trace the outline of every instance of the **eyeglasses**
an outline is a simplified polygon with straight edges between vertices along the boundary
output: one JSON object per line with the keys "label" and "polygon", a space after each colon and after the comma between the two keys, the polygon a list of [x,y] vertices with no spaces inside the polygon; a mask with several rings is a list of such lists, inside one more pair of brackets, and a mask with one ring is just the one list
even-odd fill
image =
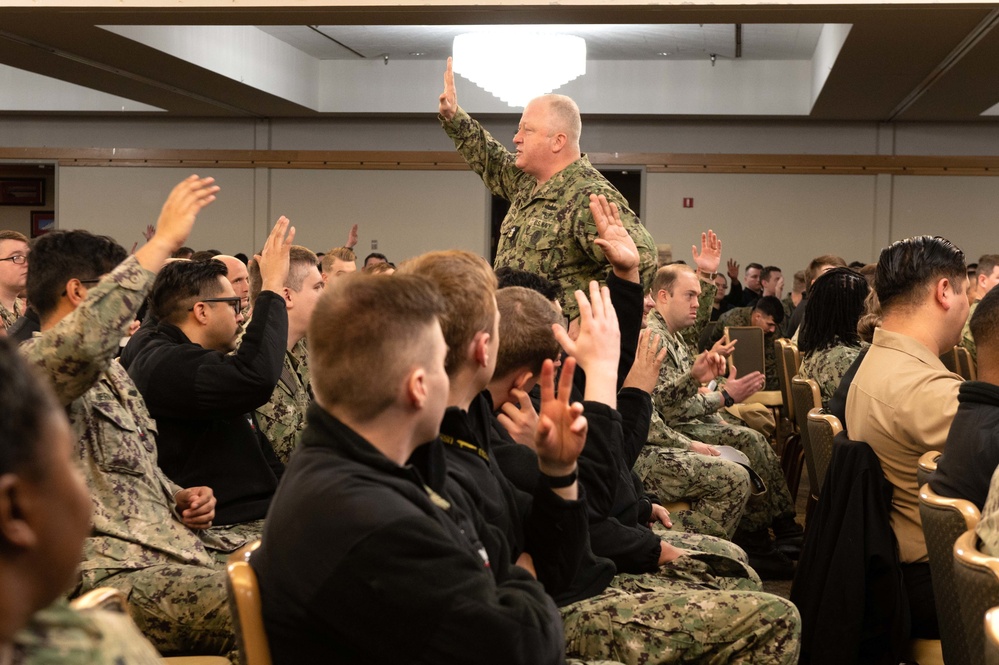
{"label": "eyeglasses", "polygon": [[[238,295],[233,297],[208,298],[197,301],[204,303],[226,303],[233,309],[234,315],[238,316],[241,311],[241,305],[242,299]],[[192,312],[194,308],[193,306],[187,310]]]}
{"label": "eyeglasses", "polygon": [[28,259],[27,255],[16,254],[12,256],[0,259],[0,261],[11,261],[13,264],[20,265],[24,264]]}
{"label": "eyeglasses", "polygon": [[[95,278],[91,279],[83,279],[77,280],[82,284],[87,285],[96,284],[100,282],[102,278]],[[69,293],[65,290],[63,290],[60,296],[65,296]],[[6,260],[5,258],[1,260]]]}

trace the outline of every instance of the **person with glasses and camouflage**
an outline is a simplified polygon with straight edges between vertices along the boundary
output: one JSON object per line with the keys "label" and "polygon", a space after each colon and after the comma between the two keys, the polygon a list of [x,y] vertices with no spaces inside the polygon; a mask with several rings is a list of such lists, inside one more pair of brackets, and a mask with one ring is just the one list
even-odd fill
{"label": "person with glasses and camouflage", "polygon": [[289,254],[295,230],[283,216],[275,225],[260,254],[255,257],[262,276],[262,287],[250,322],[236,351],[242,301],[226,278],[226,266],[218,261],[169,263],[159,274],[150,294],[150,310],[159,323],[127,369],[144,398],[158,427],[159,467],[177,484],[212,485],[217,499],[215,522],[233,536],[259,537],[267,510],[284,468],[251,413],[268,400],[281,375],[288,331],[288,316],[282,292],[289,273]]}
{"label": "person with glasses and camouflage", "polygon": [[0,332],[5,331],[12,326],[17,319],[24,314],[26,309],[24,301],[21,297],[25,291],[28,268],[27,260],[29,252],[28,240],[22,233],[3,229],[0,233],[0,322],[2,326]]}

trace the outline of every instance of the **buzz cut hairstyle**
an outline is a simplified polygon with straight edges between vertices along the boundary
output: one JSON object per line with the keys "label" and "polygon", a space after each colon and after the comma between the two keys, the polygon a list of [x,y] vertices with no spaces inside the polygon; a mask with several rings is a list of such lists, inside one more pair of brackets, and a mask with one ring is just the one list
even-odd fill
{"label": "buzz cut hairstyle", "polygon": [[552,94],[543,95],[542,98],[547,104],[549,123],[549,135],[559,132],[564,132],[569,140],[570,145],[578,147],[581,136],[581,116],[578,106],[574,100],[564,95]]}
{"label": "buzz cut hairstyle", "polygon": [[808,289],[818,276],[818,272],[821,267],[826,265],[830,265],[834,267],[849,267],[842,257],[831,255],[821,255],[813,259],[809,264],[805,272],[806,284],[806,294]]}
{"label": "buzz cut hairstyle", "polygon": [[783,273],[780,267],[770,265],[763,268],[761,272],[761,281],[768,281],[774,272]]}
{"label": "buzz cut hairstyle", "polygon": [[976,281],[980,275],[990,276],[996,267],[999,266],[999,254],[988,254],[981,256],[974,270],[974,278]]}
{"label": "buzz cut hairstyle", "polygon": [[656,273],[652,281],[651,294],[655,300],[659,292],[664,290],[672,296],[674,284],[681,273],[693,273],[693,269],[682,263],[676,263],[661,267]]}
{"label": "buzz cut hairstyle", "polygon": [[349,247],[333,247],[322,257],[322,265],[321,269],[323,273],[328,273],[331,271],[334,259],[338,259],[342,261],[353,262],[357,259],[356,254]]}
{"label": "buzz cut hairstyle", "polygon": [[761,263],[752,262],[746,265],[745,272],[751,269],[757,269],[761,271],[765,268]]}
{"label": "buzz cut hairstyle", "polygon": [[561,321],[550,301],[538,292],[521,286],[510,286],[498,290],[496,294],[497,306],[500,314],[499,335],[499,347],[494,377],[505,378],[514,371],[525,369],[538,376],[545,360],[558,358],[561,348],[554,335],[552,325]]}
{"label": "buzz cut hairstyle", "polygon": [[444,301],[431,281],[419,275],[398,275],[386,280],[360,274],[353,274],[338,280],[336,286],[325,289],[317,304],[309,324],[307,337],[312,374],[312,386],[318,403],[323,407],[341,409],[360,422],[371,422],[398,400],[399,385],[414,368],[432,362],[431,335],[445,309]]}
{"label": "buzz cut hairstyle", "polygon": [[[311,268],[317,266],[318,260],[315,253],[303,246],[291,245],[289,252],[289,272],[283,286],[293,291],[300,291],[305,278]],[[257,261],[253,260],[248,265],[249,296],[251,304],[255,302],[262,289],[262,278]]]}
{"label": "buzz cut hairstyle", "polygon": [[803,293],[806,289],[805,270],[794,272],[793,278],[792,293]]}
{"label": "buzz cut hairstyle", "polygon": [[445,366],[449,376],[453,376],[463,365],[468,344],[472,341],[478,332],[492,332],[496,314],[495,295],[497,288],[497,279],[492,269],[484,259],[473,253],[462,250],[448,250],[427,253],[403,262],[394,276],[405,274],[421,275],[433,282],[444,299],[445,311],[441,318],[441,326],[448,349]]}
{"label": "buzz cut hairstyle", "polygon": [[771,317],[776,325],[780,325],[784,319],[784,312],[783,305],[780,300],[775,296],[765,296],[758,299],[753,307],[752,311],[757,311],[764,315]]}
{"label": "buzz cut hairstyle", "polygon": [[968,278],[964,252],[948,240],[939,236],[918,236],[894,242],[880,253],[874,280],[874,286],[883,312],[917,305],[938,280],[945,278],[950,281],[957,295],[964,293],[965,289],[957,289]]}
{"label": "buzz cut hairstyle", "polygon": [[11,230],[0,230],[0,241],[8,240],[12,240],[27,243],[29,242],[28,238],[23,234],[19,232]]}

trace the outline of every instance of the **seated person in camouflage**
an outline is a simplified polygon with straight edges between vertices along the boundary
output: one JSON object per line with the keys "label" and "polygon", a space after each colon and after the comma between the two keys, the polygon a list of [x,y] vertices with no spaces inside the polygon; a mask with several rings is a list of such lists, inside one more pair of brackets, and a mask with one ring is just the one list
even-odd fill
{"label": "seated person in camouflage", "polygon": [[731,445],[747,455],[754,470],[763,479],[768,491],[762,496],[750,501],[735,539],[747,552],[751,564],[763,578],[789,578],[793,572],[793,563],[775,547],[768,530],[773,526],[781,549],[795,556],[800,550],[802,529],[795,521],[794,506],[778,460],[768,441],[758,432],[747,427],[730,424],[718,414],[722,408],[743,400],[764,387],[764,376],[757,371],[738,378],[736,369],[731,370],[723,389],[705,392],[690,373],[694,363],[689,346],[680,339],[680,331],[696,325],[703,326],[706,319],[699,304],[700,282],[691,269],[681,265],[669,265],[659,270],[653,284],[656,306],[648,317],[648,328],[660,337],[668,351],[653,396],[654,406],[666,427],[694,440],[716,445]]}
{"label": "seated person in camouflage", "polygon": [[968,350],[972,357],[973,361],[977,363],[977,349],[974,337],[971,332],[970,321],[979,303],[999,282],[999,254],[988,254],[980,257],[972,276],[969,269],[969,278],[975,287],[967,321],[962,331],[961,346]]}
{"label": "seated person in camouflage", "polygon": [[819,277],[812,286],[810,298],[809,317],[805,319],[800,330],[798,347],[803,356],[798,377],[814,379],[819,386],[823,408],[828,408],[829,401],[838,388],[842,378],[866,344],[861,341],[857,331],[857,324],[865,309],[865,300],[870,290],[866,280],[858,273],[848,268],[835,268]]}
{"label": "seated person in camouflage", "polygon": [[190,177],[175,188],[163,208],[155,236],[131,257],[112,240],[82,231],[55,231],[37,239],[28,278],[28,294],[42,318],[42,333],[20,346],[25,358],[42,369],[68,413],[80,462],[91,494],[93,530],[85,541],[80,592],[107,585],[125,592],[132,615],[141,630],[165,653],[224,654],[234,647],[233,627],[227,604],[225,574],[215,553],[231,551],[243,543],[225,541],[203,530],[213,522],[215,501],[211,487],[201,486],[182,488],[169,480],[157,466],[156,427],[131,379],[113,358],[120,337],[134,319],[155,276],[172,251],[184,244],[199,209],[214,200],[213,180]]}
{"label": "seated person in camouflage", "polygon": [[150,295],[151,308],[159,323],[128,369],[156,422],[159,466],[177,483],[211,485],[218,500],[215,523],[236,537],[259,538],[263,520],[284,467],[252,417],[254,410],[267,402],[281,377],[288,336],[288,311],[282,294],[289,270],[289,252],[294,233],[286,217],[279,218],[256,261],[262,275],[262,287],[254,306],[254,314],[234,354],[241,314],[240,299],[224,276],[225,266],[217,261],[170,263],[160,271]]}
{"label": "seated person in camouflage", "polygon": [[65,414],[40,376],[19,357],[12,346],[0,339],[0,607],[4,608],[0,620],[0,661],[6,665],[44,665],[57,662],[70,665],[158,665],[161,657],[125,614],[95,610],[76,612],[58,597],[70,587],[77,572],[84,540],[90,532],[90,502],[85,483],[76,465],[75,442]]}
{"label": "seated person in camouflage", "polygon": [[27,258],[30,251],[27,238],[19,232],[8,230],[0,230],[0,336],[4,336],[5,332],[26,312],[26,306],[22,296],[25,288],[28,265]]}
{"label": "seated person in camouflage", "polygon": [[780,299],[775,296],[762,296],[752,305],[731,310],[721,315],[708,339],[708,347],[722,339],[726,327],[758,327],[764,331],[765,390],[779,390],[774,339],[784,320],[784,309]]}
{"label": "seated person in camouflage", "polygon": [[578,107],[570,98],[560,95],[545,95],[532,100],[524,110],[514,142],[517,151],[510,152],[458,106],[451,59],[448,58],[444,89],[439,98],[439,117],[445,130],[459,152],[492,193],[510,201],[510,209],[501,226],[494,267],[509,266],[539,273],[558,285],[562,291],[562,305],[570,320],[578,315],[573,294],[577,289],[587,290],[590,280],[602,281],[606,275],[609,261],[596,241],[598,233],[589,205],[591,195],[602,195],[618,205],[625,229],[639,249],[641,276],[646,287],[651,281],[657,261],[654,241],[624,198],[580,150],[581,119]]}
{"label": "seated person in camouflage", "polygon": [[[312,393],[308,361],[308,351],[305,337],[311,315],[326,284],[318,270],[316,255],[305,247],[292,246],[290,250],[290,268],[282,293],[288,313],[288,338],[282,373],[268,403],[257,408],[255,412],[258,425],[271,444],[279,460],[286,464],[296,446],[298,436],[305,425],[305,413],[312,400]],[[255,261],[249,268],[250,300],[254,303],[262,288],[262,277]]]}

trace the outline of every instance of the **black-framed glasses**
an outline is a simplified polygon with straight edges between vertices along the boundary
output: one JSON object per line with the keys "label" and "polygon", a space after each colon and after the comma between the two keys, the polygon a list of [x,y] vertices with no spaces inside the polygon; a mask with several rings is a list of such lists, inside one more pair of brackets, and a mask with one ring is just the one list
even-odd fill
{"label": "black-framed glasses", "polygon": [[[98,277],[99,278],[87,279],[79,279],[78,281],[82,284],[87,285],[91,285],[96,284],[100,282],[102,278]],[[68,292],[66,290],[62,290],[61,296],[66,296]]]}
{"label": "black-framed glasses", "polygon": [[28,259],[27,255],[20,254],[16,254],[9,257],[4,258],[0,259],[0,261],[10,261],[16,265],[21,265],[25,263]]}
{"label": "black-framed glasses", "polygon": [[[238,316],[242,310],[241,303],[242,299],[238,296],[231,297],[207,298],[197,301],[204,303],[226,303],[233,309],[234,315]],[[192,304],[192,308],[188,308],[188,311],[193,311],[194,307]]]}

